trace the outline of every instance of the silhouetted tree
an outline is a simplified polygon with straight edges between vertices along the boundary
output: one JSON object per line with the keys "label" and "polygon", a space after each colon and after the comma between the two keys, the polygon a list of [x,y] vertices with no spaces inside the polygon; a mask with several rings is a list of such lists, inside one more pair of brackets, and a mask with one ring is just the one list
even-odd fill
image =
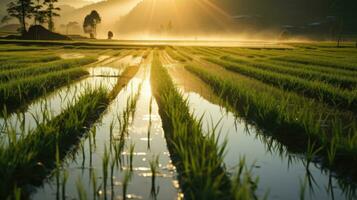
{"label": "silhouetted tree", "polygon": [[31,0],[17,0],[13,2],[10,2],[7,6],[8,17],[18,18],[21,28],[20,26],[20,30],[21,34],[22,34],[26,33],[27,29],[26,28],[26,19],[30,19],[32,17],[33,9],[33,4]]}
{"label": "silhouetted tree", "polygon": [[337,42],[337,47],[340,47],[340,43],[342,39],[342,35],[348,31],[348,29],[353,29],[354,26],[356,26],[355,11],[356,13],[355,7],[356,9],[357,4],[356,0],[329,0],[330,9],[330,13],[336,16],[336,22],[335,31]]}
{"label": "silhouetted tree", "polygon": [[54,17],[56,17],[61,16],[55,11],[60,11],[60,9],[59,7],[55,7],[55,3],[59,2],[57,1],[59,0],[44,0],[44,5],[46,6],[45,13],[46,11],[46,16],[48,25],[48,29],[51,31],[54,31],[55,26],[54,25]]}
{"label": "silhouetted tree", "polygon": [[108,34],[108,39],[111,40],[112,39],[114,35],[112,31],[109,31]]}
{"label": "silhouetted tree", "polygon": [[101,23],[101,18],[98,12],[94,10],[90,13],[90,14],[85,17],[83,25],[84,32],[90,34],[90,38],[92,38],[92,39],[96,37],[96,30],[97,24]]}
{"label": "silhouetted tree", "polygon": [[40,1],[41,0],[36,0],[36,4],[33,8],[34,24],[37,25],[41,25],[45,23],[46,21],[46,11],[42,10],[43,6]]}

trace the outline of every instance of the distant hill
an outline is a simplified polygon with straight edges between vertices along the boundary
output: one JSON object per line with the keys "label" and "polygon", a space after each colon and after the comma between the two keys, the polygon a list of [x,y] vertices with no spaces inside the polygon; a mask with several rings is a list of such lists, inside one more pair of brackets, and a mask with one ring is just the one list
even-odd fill
{"label": "distant hill", "polygon": [[17,32],[17,31],[20,27],[20,25],[18,24],[6,24],[8,25],[4,25],[0,27],[0,31],[3,32],[10,32],[8,33],[14,32],[12,33],[16,32]]}
{"label": "distant hill", "polygon": [[233,27],[231,15],[227,15],[218,8],[204,0],[181,0],[177,1],[157,0],[143,0],[124,17],[123,16],[117,24],[116,22],[116,30],[120,35],[139,34],[174,34],[183,35],[195,33],[197,34],[202,33],[213,33],[230,32]]}
{"label": "distant hill", "polygon": [[326,33],[330,30],[332,26],[336,27],[340,15],[344,17],[344,32],[350,32],[357,29],[357,0],[251,0],[178,0],[174,1],[160,0],[143,0],[116,24],[116,31],[122,35],[137,34],[141,35],[152,34],[157,34],[198,35],[201,33],[210,34],[225,33],[242,33],[246,31],[257,30],[261,31],[272,30],[279,32],[283,31],[284,27],[288,27],[295,32],[319,35],[319,33]]}

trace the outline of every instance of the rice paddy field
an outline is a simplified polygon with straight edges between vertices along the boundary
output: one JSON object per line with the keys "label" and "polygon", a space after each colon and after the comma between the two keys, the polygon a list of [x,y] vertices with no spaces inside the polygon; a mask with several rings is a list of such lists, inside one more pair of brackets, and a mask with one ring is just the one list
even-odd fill
{"label": "rice paddy field", "polygon": [[0,47],[0,199],[228,199],[357,199],[357,50],[353,43],[344,43],[342,47],[336,49],[335,44],[325,42],[311,43],[257,44],[236,45],[212,43],[132,44],[23,42],[14,43],[3,41]]}

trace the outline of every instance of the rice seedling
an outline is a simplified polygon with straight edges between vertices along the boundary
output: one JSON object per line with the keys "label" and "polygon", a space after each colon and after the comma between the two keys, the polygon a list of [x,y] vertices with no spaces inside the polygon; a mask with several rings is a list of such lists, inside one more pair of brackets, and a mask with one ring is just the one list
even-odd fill
{"label": "rice seedling", "polygon": [[23,68],[33,65],[36,63],[40,64],[40,65],[44,62],[50,62],[58,60],[60,60],[60,57],[56,56],[52,56],[28,57],[19,58],[19,56],[15,55],[13,57],[9,57],[8,59],[0,61],[0,70],[16,69]]}
{"label": "rice seedling", "polygon": [[133,168],[133,161],[135,146],[136,145],[132,143],[131,145],[130,143],[129,150],[129,163],[130,169],[132,172]]}
{"label": "rice seedling", "polygon": [[62,180],[62,200],[65,200],[66,198],[66,185],[68,180],[69,174],[67,170],[66,169],[63,173]]}
{"label": "rice seedling", "polygon": [[152,160],[148,162],[150,163],[149,164],[151,172],[151,194],[152,198],[156,199],[157,193],[158,193],[158,189],[156,189],[156,177],[158,172],[159,164],[159,156],[153,156]]}
{"label": "rice seedling", "polygon": [[350,89],[357,87],[357,79],[350,77],[345,77],[340,75],[332,74],[328,74],[319,72],[311,71],[305,67],[304,69],[299,68],[287,67],[282,64],[273,64],[266,61],[252,61],[235,57],[229,56],[224,56],[220,59],[231,62],[242,64],[260,69],[294,76],[308,80],[312,81],[316,80],[328,83],[334,86],[339,87]]}
{"label": "rice seedling", "polygon": [[91,170],[91,180],[93,193],[92,195],[94,200],[97,198],[97,194],[98,190],[97,185],[97,179],[96,175],[95,170]]}
{"label": "rice seedling", "polygon": [[[22,135],[19,139],[11,141],[9,144],[1,146],[0,151],[1,156],[0,163],[0,179],[5,181],[0,186],[0,193],[2,197],[6,197],[10,188],[18,182],[23,183],[29,182],[32,180],[42,179],[46,174],[46,170],[41,166],[46,166],[46,168],[50,168],[60,164],[58,159],[59,155],[63,155],[72,144],[77,142],[79,137],[87,130],[85,127],[97,119],[104,110],[109,101],[107,95],[107,91],[102,88],[93,91],[89,90],[77,100],[75,104],[68,107],[63,113],[46,123],[41,124],[34,130],[30,130],[30,132]],[[31,171],[37,171],[31,176]],[[56,151],[57,147],[57,143],[59,151]],[[22,174],[28,174],[25,176]]]}
{"label": "rice seedling", "polygon": [[223,67],[229,70],[240,73],[247,76],[254,78],[282,89],[284,90],[297,92],[308,97],[311,97],[328,104],[353,111],[357,111],[357,93],[353,91],[345,90],[331,86],[322,82],[316,81],[310,81],[299,78],[292,76],[268,71],[255,68],[240,64],[235,63],[227,62],[213,58],[205,58],[209,61],[218,64]]}
{"label": "rice seedling", "polygon": [[88,74],[88,72],[82,69],[78,68],[73,68],[75,69],[70,69],[46,74],[34,77],[29,77],[18,80],[11,81],[5,84],[0,85],[0,104],[2,107],[6,106],[8,110],[12,110],[18,107],[27,103],[32,100],[45,94],[52,91],[58,87],[65,85],[74,80],[84,76]]}
{"label": "rice seedling", "polygon": [[171,58],[180,62],[185,62],[186,60],[187,59],[172,48],[170,47],[166,47],[165,50]]}
{"label": "rice seedling", "polygon": [[48,63],[31,65],[25,68],[18,68],[10,70],[2,71],[0,73],[0,83],[4,83],[9,81],[13,81],[17,79],[25,78],[31,76],[35,76],[52,72],[75,68],[84,65],[85,65],[93,62],[97,60],[93,58],[84,58],[80,59],[77,59],[61,60]]}
{"label": "rice seedling", "polygon": [[[270,94],[263,92],[259,92],[251,89],[248,82],[244,81],[237,81],[225,80],[215,76],[203,68],[194,65],[190,65],[185,68],[201,78],[204,82],[208,83],[217,94],[228,100],[231,105],[236,108],[238,112],[245,117],[254,121],[260,125],[275,133],[279,133],[279,130],[286,130],[288,127],[292,138],[295,130],[298,135],[294,136],[299,138],[302,141],[306,141],[304,133],[318,143],[318,146],[324,146],[324,150],[329,147],[333,138],[336,137],[339,143],[336,148],[341,154],[350,158],[354,159],[355,148],[347,148],[346,144],[351,142],[355,144],[355,139],[353,142],[349,140],[355,133],[355,128],[354,121],[345,121],[346,127],[341,126],[339,116],[328,116],[333,118],[328,121],[324,120],[328,126],[315,122],[325,118],[326,113],[320,111],[311,112],[317,108],[313,104],[298,100],[299,97],[290,96],[285,93],[283,99],[275,98]],[[348,134],[348,139],[343,139],[345,134]],[[333,137],[326,137],[332,133]]]}
{"label": "rice seedling", "polygon": [[122,198],[125,200],[127,199],[127,193],[129,184],[132,178],[132,172],[130,170],[126,170],[124,174],[123,180],[122,183],[123,183],[122,188]]}
{"label": "rice seedling", "polygon": [[79,200],[87,200],[88,198],[87,199],[87,194],[82,183],[81,179],[78,176],[78,179],[76,183],[76,185],[78,197]]}
{"label": "rice seedling", "polygon": [[355,71],[357,70],[355,63],[344,62],[340,60],[332,59],[324,58],[326,59],[317,59],[311,56],[296,56],[290,55],[292,56],[287,56],[275,58],[275,59],[280,60],[294,62],[304,64],[311,64],[322,67],[326,66],[330,67],[334,67],[348,70]]}
{"label": "rice seedling", "polygon": [[195,120],[189,111],[187,103],[175,87],[166,69],[162,67],[157,54],[155,54],[152,64],[151,82],[154,95],[158,103],[160,115],[163,121],[163,125],[170,152],[180,175],[180,183],[185,194],[185,198],[194,199],[229,199],[233,197],[231,190],[231,185],[230,181],[222,168],[224,151],[225,146],[219,147],[214,133],[209,133],[203,136],[200,123]]}
{"label": "rice seedling", "polygon": [[103,178],[104,194],[104,199],[107,199],[107,186],[108,172],[108,168],[110,156],[109,151],[108,153],[107,148],[105,145],[104,149],[104,153],[102,159],[102,168]]}

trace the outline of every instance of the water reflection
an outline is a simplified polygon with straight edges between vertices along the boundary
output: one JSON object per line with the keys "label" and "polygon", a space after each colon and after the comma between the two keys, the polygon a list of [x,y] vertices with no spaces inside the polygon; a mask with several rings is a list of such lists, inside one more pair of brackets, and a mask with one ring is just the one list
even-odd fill
{"label": "water reflection", "polygon": [[[219,124],[219,128],[221,131],[221,136],[219,140],[221,144],[227,139],[227,149],[224,161],[228,170],[232,172],[238,164],[241,157],[245,157],[248,165],[254,166],[253,174],[259,177],[258,192],[259,197],[263,197],[268,190],[270,199],[297,199],[302,195],[307,199],[351,199],[356,196],[349,196],[350,190],[346,191],[337,178],[327,170],[322,170],[317,163],[307,164],[304,156],[288,152],[285,147],[272,138],[263,134],[257,129],[241,120],[237,119],[234,114],[217,105],[211,103],[203,98],[197,93],[188,92],[184,94],[188,101],[191,112],[198,118],[204,116],[202,121],[205,132],[209,131],[213,125]],[[353,188],[352,191],[357,191]]]}
{"label": "water reflection", "polygon": [[[158,112],[158,106],[151,96],[149,79],[150,75],[150,65],[143,64],[138,73],[119,94],[110,106],[100,122],[96,127],[92,129],[88,136],[79,147],[75,148],[65,161],[63,165],[63,169],[69,172],[66,189],[66,197],[70,199],[78,197],[81,191],[92,199],[147,199],[151,198],[158,199],[172,199],[180,194],[177,187],[178,183],[176,179],[176,170],[172,165],[168,152],[160,118]],[[32,199],[50,199],[54,198],[56,187],[56,179],[54,175],[40,188],[33,194]],[[158,156],[157,164],[154,171],[150,163],[155,156]],[[141,140],[147,137],[148,128],[152,134],[150,140]],[[125,111],[134,107],[135,111],[126,113]],[[135,99],[138,91],[142,91]],[[146,145],[149,141],[151,148]],[[137,101],[133,107],[133,100]]]}

